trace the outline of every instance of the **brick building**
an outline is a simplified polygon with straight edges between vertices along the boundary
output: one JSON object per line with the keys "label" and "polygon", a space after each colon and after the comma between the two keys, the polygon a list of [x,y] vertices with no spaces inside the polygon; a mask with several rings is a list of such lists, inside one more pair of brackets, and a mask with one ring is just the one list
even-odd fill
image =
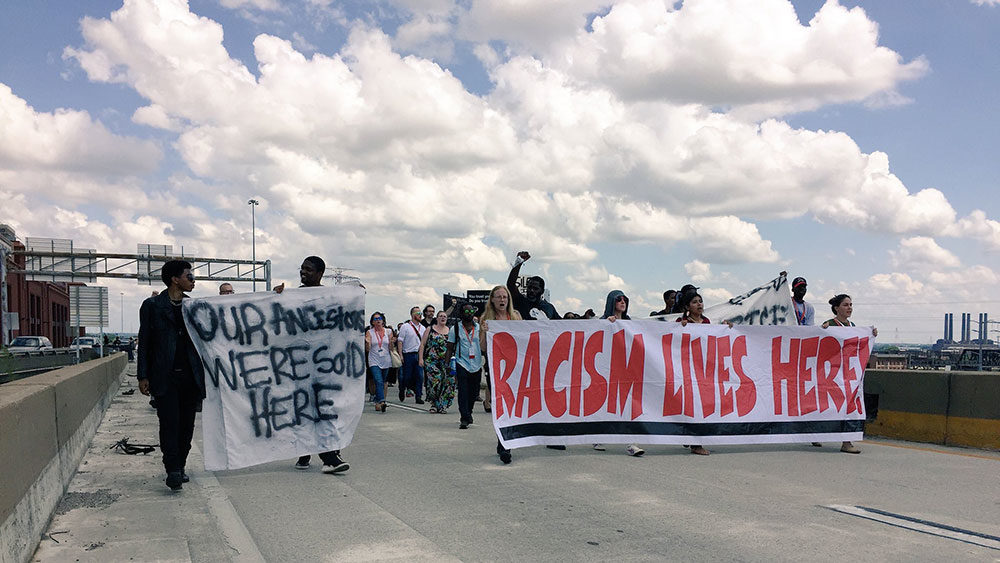
{"label": "brick building", "polygon": [[[24,269],[25,257],[8,254],[6,279],[8,303],[8,311],[18,314],[19,325],[13,327],[13,336],[47,336],[55,347],[68,347],[71,341],[69,334],[70,318],[68,283],[37,281],[26,280],[24,275],[9,272],[15,269]],[[0,243],[13,250],[25,250],[24,245],[15,239],[13,231],[6,225],[0,225]],[[85,330],[80,329],[78,334],[83,335]]]}

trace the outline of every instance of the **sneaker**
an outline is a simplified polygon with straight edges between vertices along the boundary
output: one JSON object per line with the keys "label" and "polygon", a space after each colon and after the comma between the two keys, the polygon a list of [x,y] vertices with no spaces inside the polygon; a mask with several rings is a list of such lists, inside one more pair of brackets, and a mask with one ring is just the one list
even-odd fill
{"label": "sneaker", "polygon": [[860,454],[861,450],[848,441],[842,444],[840,451],[845,453],[856,454]]}
{"label": "sneaker", "polygon": [[177,491],[182,489],[183,477],[182,478],[183,473],[180,471],[173,471],[168,473],[165,483],[172,491]]}
{"label": "sneaker", "polygon": [[339,455],[335,455],[334,459],[334,463],[330,464],[324,464],[322,468],[322,472],[329,474],[344,472],[350,469],[349,464],[341,459]]}
{"label": "sneaker", "polygon": [[818,442],[811,442],[811,445],[814,447],[822,447],[822,444]]}
{"label": "sneaker", "polygon": [[187,475],[185,471],[182,470],[181,475],[182,475],[181,479],[183,484],[184,483],[188,483],[190,480],[189,476]]}
{"label": "sneaker", "polygon": [[414,395],[413,391],[412,390],[408,390],[405,392],[405,396],[408,397],[413,397]]}
{"label": "sneaker", "polygon": [[628,455],[637,457],[642,456],[645,452],[644,450],[635,444],[630,444],[626,447],[626,451]]}
{"label": "sneaker", "polygon": [[459,429],[468,429],[469,425],[467,422],[463,421],[460,424]]}
{"label": "sneaker", "polygon": [[607,449],[602,445],[604,444],[596,443],[598,444],[593,444],[593,449],[597,451],[604,451]]}
{"label": "sneaker", "polygon": [[498,453],[499,459],[505,464],[509,464],[512,462],[512,458],[510,450],[503,450]]}
{"label": "sneaker", "polygon": [[305,470],[309,469],[310,465],[310,461],[301,462],[303,461],[296,461],[295,466],[294,464],[295,469],[300,470]]}
{"label": "sneaker", "polygon": [[420,405],[425,404],[425,401],[420,398],[417,398],[415,401],[416,404]]}
{"label": "sneaker", "polygon": [[556,450],[566,450],[566,446],[564,445],[547,445],[546,448]]}

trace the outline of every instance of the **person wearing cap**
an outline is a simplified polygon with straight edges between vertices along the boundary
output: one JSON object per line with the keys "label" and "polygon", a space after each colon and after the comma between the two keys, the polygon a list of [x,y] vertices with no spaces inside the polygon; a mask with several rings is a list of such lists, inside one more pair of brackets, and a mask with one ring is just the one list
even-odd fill
{"label": "person wearing cap", "polygon": [[675,296],[675,303],[672,310],[669,312],[674,313],[685,313],[684,305],[683,307],[682,303],[687,295],[697,294],[698,287],[696,287],[691,284],[685,284]]}
{"label": "person wearing cap", "polygon": [[792,283],[792,301],[797,324],[801,326],[812,326],[815,324],[814,317],[815,313],[814,308],[810,303],[804,301],[804,297],[807,291],[807,282],[805,278],[801,277],[796,277]]}

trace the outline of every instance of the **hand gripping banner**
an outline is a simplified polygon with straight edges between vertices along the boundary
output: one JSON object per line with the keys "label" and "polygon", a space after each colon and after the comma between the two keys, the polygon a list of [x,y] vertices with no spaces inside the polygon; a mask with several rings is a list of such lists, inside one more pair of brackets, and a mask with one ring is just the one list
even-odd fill
{"label": "hand gripping banner", "polygon": [[733,444],[861,440],[864,426],[863,375],[874,341],[870,327],[728,326],[655,321],[564,320],[560,321],[489,321],[488,356],[492,381],[494,428],[505,448],[539,445],[610,443],[671,444]]}
{"label": "hand gripping banner", "polygon": [[205,367],[206,395],[202,418],[206,470],[233,469],[320,452],[343,449],[350,443],[364,407],[365,370],[363,331],[364,325],[364,290],[354,285],[289,289],[281,293],[236,294],[184,301],[185,323]]}

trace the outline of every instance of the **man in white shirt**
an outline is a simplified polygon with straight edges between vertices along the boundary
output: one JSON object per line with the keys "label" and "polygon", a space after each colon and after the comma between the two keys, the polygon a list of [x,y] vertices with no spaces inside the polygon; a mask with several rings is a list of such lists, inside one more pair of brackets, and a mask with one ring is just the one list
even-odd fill
{"label": "man in white shirt", "polygon": [[400,329],[397,342],[398,350],[403,360],[399,375],[399,402],[405,401],[406,388],[413,389],[416,404],[425,404],[422,399],[423,389],[423,374],[422,369],[419,365],[419,358],[418,353],[423,335],[426,329],[421,323],[421,316],[419,307],[413,307],[410,311],[410,320],[402,325]]}

